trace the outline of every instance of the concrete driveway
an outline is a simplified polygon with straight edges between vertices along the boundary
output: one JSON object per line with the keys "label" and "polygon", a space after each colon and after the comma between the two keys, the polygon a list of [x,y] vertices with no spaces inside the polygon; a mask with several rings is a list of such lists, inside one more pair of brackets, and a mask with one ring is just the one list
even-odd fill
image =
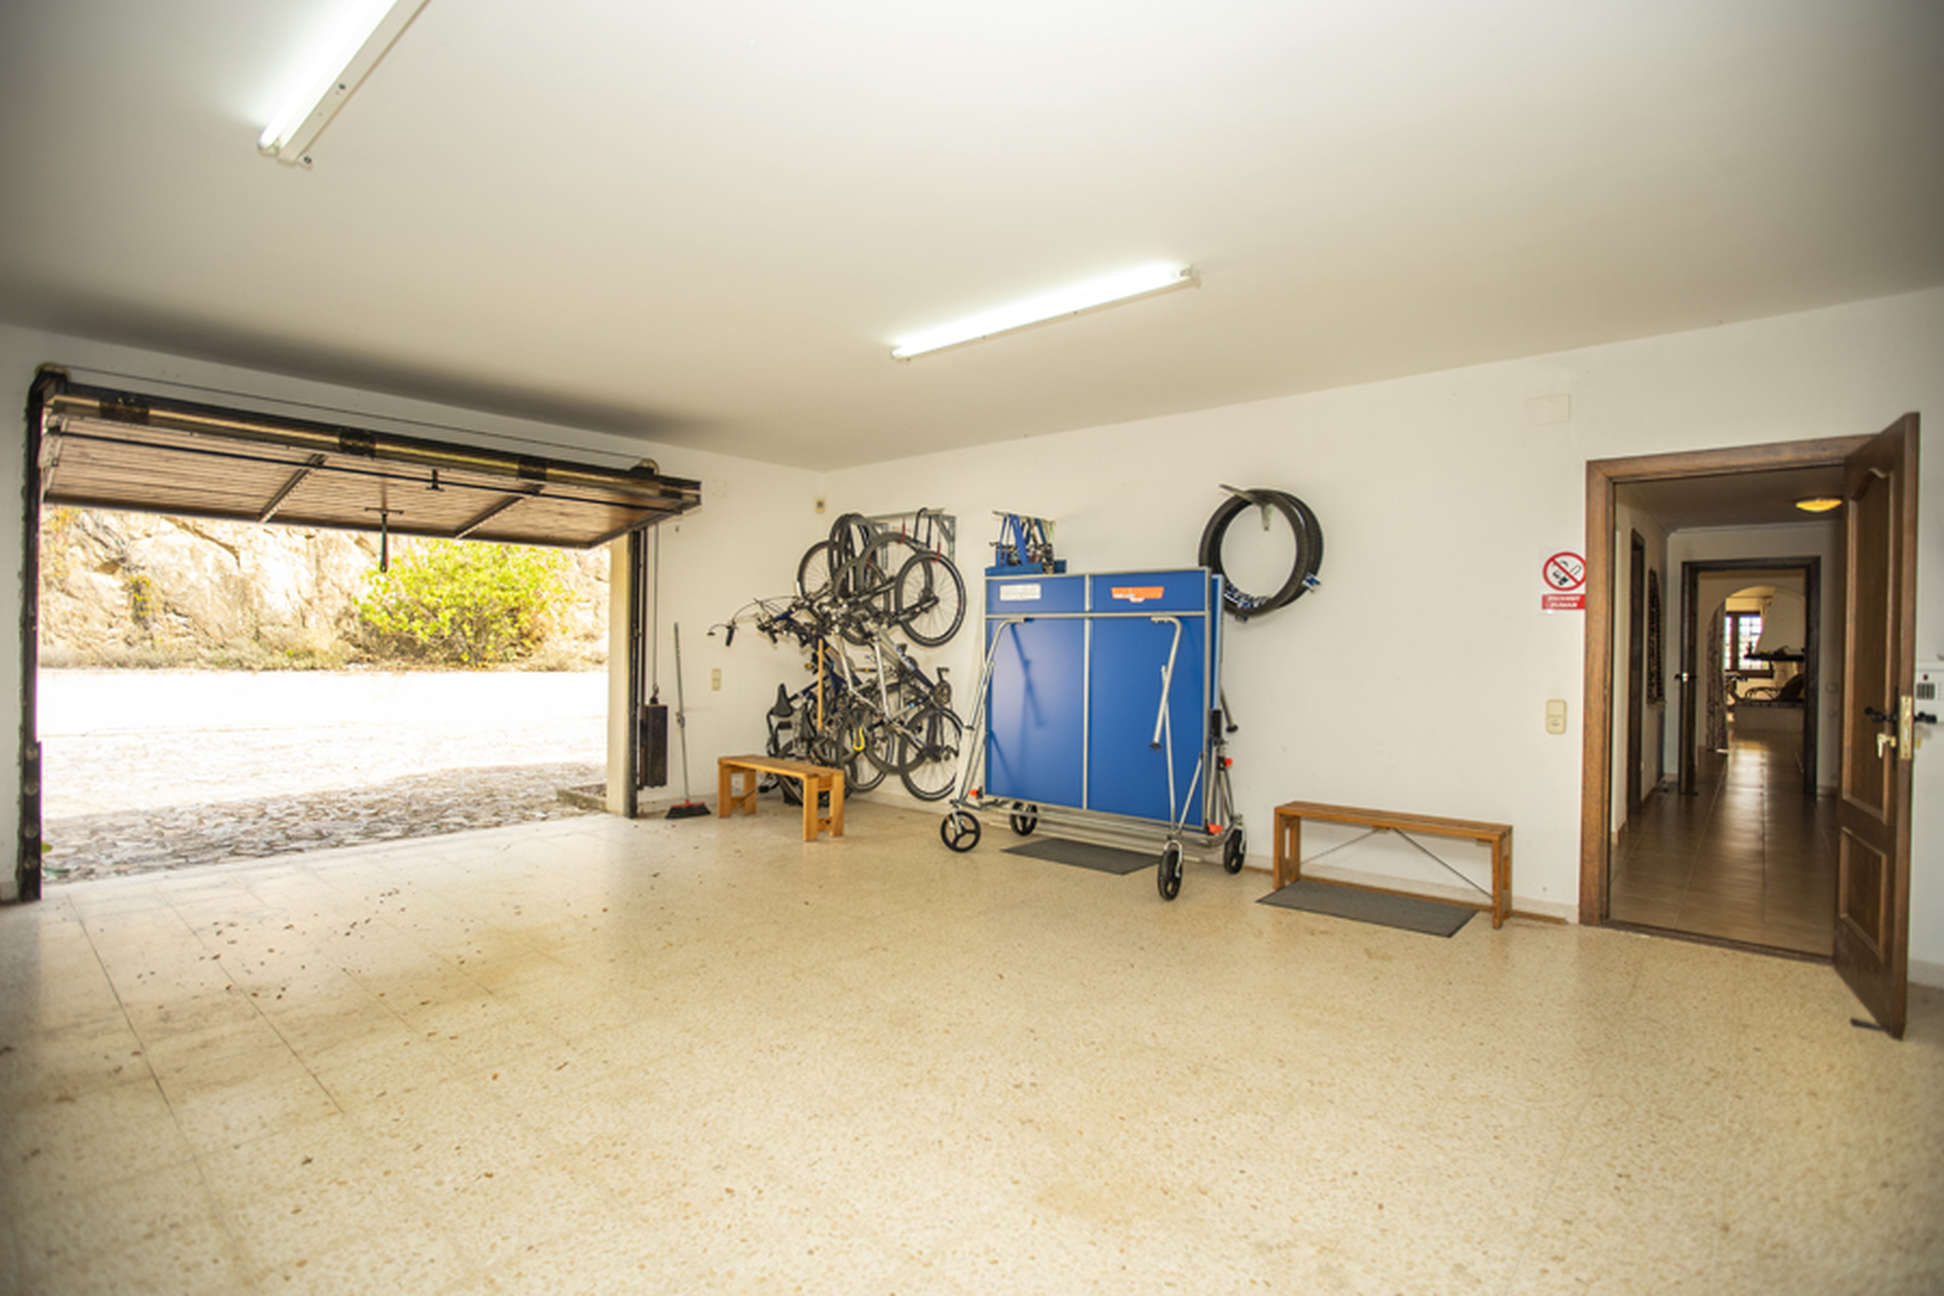
{"label": "concrete driveway", "polygon": [[467,767],[603,763],[605,758],[606,675],[604,671],[561,673],[479,672],[267,672],[46,670],[39,676],[45,819],[369,787],[409,776]]}

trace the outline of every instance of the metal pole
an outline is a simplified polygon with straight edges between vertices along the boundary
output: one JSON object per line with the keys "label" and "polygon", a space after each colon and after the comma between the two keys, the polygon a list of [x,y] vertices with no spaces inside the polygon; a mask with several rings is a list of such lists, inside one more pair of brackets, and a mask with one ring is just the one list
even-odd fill
{"label": "metal pole", "polygon": [[1161,699],[1150,748],[1159,748],[1162,742],[1164,721],[1166,717],[1171,693],[1172,677],[1183,627],[1179,618],[1164,616],[1151,616],[1150,620],[1156,624],[1172,624],[1174,630],[1168,657],[1162,671]]}
{"label": "metal pole", "polygon": [[652,575],[650,585],[650,593],[652,612],[652,635],[650,645],[651,667],[651,682],[654,694],[658,700],[659,686],[658,659],[659,639],[659,527],[653,530]]}
{"label": "metal pole", "polygon": [[686,742],[686,715],[681,662],[679,634],[679,622],[672,625],[675,662],[677,697],[677,724],[682,750],[684,804],[692,802],[689,774],[689,763]]}

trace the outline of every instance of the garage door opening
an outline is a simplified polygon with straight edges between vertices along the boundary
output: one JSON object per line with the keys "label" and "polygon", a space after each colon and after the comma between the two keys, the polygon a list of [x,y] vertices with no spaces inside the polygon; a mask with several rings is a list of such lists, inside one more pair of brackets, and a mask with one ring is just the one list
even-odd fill
{"label": "garage door opening", "polygon": [[33,899],[45,878],[86,877],[445,832],[570,812],[555,795],[563,785],[637,781],[632,744],[619,780],[609,778],[606,594],[611,553],[638,579],[640,532],[699,503],[697,483],[665,477],[651,464],[611,468],[76,384],[60,371],[42,371],[29,409],[28,596],[22,630],[23,754],[18,895]]}

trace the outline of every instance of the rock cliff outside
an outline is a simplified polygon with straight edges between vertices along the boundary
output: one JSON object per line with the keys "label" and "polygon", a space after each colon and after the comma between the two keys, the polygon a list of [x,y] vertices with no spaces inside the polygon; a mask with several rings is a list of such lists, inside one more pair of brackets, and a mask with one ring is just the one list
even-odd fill
{"label": "rock cliff outside", "polygon": [[[43,518],[40,589],[41,661],[47,667],[198,667],[216,669],[330,669],[362,663],[409,668],[419,663],[377,657],[359,624],[357,605],[368,573],[379,564],[377,535],[56,507]],[[556,602],[551,632],[522,669],[588,669],[605,663],[608,559],[605,548],[586,552],[562,551],[558,574],[567,596]],[[427,542],[393,536],[389,548],[394,564],[406,559]]]}

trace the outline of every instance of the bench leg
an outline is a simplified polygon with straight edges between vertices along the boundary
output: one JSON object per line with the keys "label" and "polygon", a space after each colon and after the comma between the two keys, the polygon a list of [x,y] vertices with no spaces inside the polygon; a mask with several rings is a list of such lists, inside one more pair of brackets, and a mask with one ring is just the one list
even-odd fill
{"label": "bench leg", "polygon": [[730,817],[732,806],[733,769],[725,763],[719,762],[718,773],[718,818]]}
{"label": "bench leg", "polygon": [[1509,831],[1493,841],[1492,862],[1493,894],[1493,927],[1497,930],[1510,914],[1512,900],[1511,891],[1512,836]]}
{"label": "bench leg", "polygon": [[832,837],[841,837],[844,832],[845,776],[841,770],[830,780],[830,828]]}
{"label": "bench leg", "polygon": [[806,775],[802,777],[803,827],[803,840],[809,842],[816,840],[820,821],[819,804],[822,782],[820,778]]}
{"label": "bench leg", "polygon": [[1274,874],[1275,888],[1279,889],[1300,879],[1301,819],[1296,816],[1288,816],[1279,821],[1275,835]]}

